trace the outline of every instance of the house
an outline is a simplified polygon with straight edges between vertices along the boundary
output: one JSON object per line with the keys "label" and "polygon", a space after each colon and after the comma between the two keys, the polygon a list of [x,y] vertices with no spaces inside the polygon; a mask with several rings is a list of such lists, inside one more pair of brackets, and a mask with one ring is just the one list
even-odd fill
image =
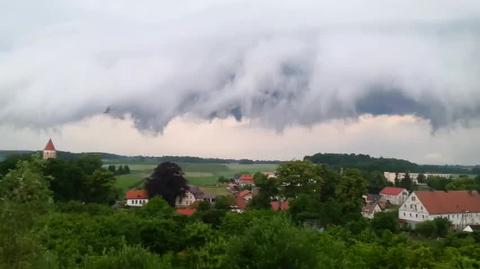
{"label": "house", "polygon": [[289,204],[288,200],[278,200],[274,201],[271,201],[271,209],[274,211],[285,211],[289,209]]}
{"label": "house", "polygon": [[132,189],[128,191],[127,191],[125,195],[126,203],[127,206],[136,207],[140,207],[147,203],[148,203],[149,197],[147,191],[142,189]]}
{"label": "house", "polygon": [[185,208],[190,206],[197,201],[193,192],[189,191],[184,191],[186,192],[182,195],[177,196],[177,197],[175,201],[175,207],[178,208]]}
{"label": "house", "polygon": [[379,212],[382,212],[382,208],[380,206],[377,202],[372,202],[374,203],[370,203],[364,206],[362,209],[361,215],[366,218],[373,219],[375,214]]}
{"label": "house", "polygon": [[187,216],[192,216],[196,211],[196,209],[194,208],[177,208],[176,211],[177,214]]}
{"label": "house", "polygon": [[239,178],[238,182],[241,187],[249,186],[253,186],[254,184],[254,180],[253,175],[249,174],[242,174]]}
{"label": "house", "polygon": [[[362,209],[361,215],[366,218],[373,219],[376,213],[387,211],[391,206],[390,202],[387,200],[374,199],[372,200],[366,200],[368,201]],[[371,196],[375,198],[377,196]]]}
{"label": "house", "polygon": [[237,208],[244,210],[247,206],[248,202],[253,198],[253,192],[249,190],[245,190],[236,194],[235,200]]}
{"label": "house", "polygon": [[395,205],[401,205],[407,198],[409,193],[406,189],[397,187],[384,187],[380,192],[381,200],[388,201],[389,201],[390,204]]}
{"label": "house", "polygon": [[470,233],[475,232],[480,232],[480,225],[475,225],[471,224],[473,225],[469,225],[465,227],[465,228],[461,231]]}
{"label": "house", "polygon": [[379,201],[381,197],[380,195],[374,194],[368,194],[366,195],[362,195],[363,200],[364,198],[364,203],[367,204],[373,203]]}
{"label": "house", "polygon": [[264,172],[263,175],[264,175],[269,179],[277,178],[276,177],[275,172]]}
{"label": "house", "polygon": [[43,151],[43,158],[44,160],[51,159],[56,159],[57,155],[56,149],[51,139],[50,138],[46,145]]}
{"label": "house", "polygon": [[204,193],[199,187],[195,186],[188,186],[188,190],[185,192],[183,196],[179,196],[176,198],[175,207],[177,208],[181,208],[190,207],[193,203],[201,201],[206,201],[212,204],[215,200],[215,196],[210,194]]}
{"label": "house", "polygon": [[476,191],[416,191],[411,194],[399,209],[399,219],[408,223],[413,226],[418,223],[428,220],[432,220],[436,218],[447,218],[457,229],[462,229],[469,225],[480,225],[480,194]]}

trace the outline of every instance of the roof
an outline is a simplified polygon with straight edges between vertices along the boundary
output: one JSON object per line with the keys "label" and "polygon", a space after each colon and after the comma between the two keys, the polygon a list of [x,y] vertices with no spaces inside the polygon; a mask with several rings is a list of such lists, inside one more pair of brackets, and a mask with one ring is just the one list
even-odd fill
{"label": "roof", "polygon": [[377,206],[379,204],[375,203],[371,203],[366,205],[362,208],[362,211],[363,213],[372,214]]}
{"label": "roof", "polygon": [[235,196],[242,198],[243,198],[248,195],[250,195],[253,193],[249,190],[244,190],[242,191],[236,194],[238,195]]}
{"label": "roof", "polygon": [[176,208],[176,213],[181,215],[188,216],[189,216],[193,215],[196,211],[196,209],[192,208],[178,208],[177,210]]}
{"label": "roof", "polygon": [[44,149],[45,150],[55,151],[56,150],[54,145],[51,139],[50,138]]}
{"label": "roof", "polygon": [[188,187],[188,191],[191,193],[192,193],[196,200],[199,200],[204,198],[205,193],[197,186],[193,186],[189,185]]}
{"label": "roof", "polygon": [[406,189],[397,187],[384,187],[380,192],[381,195],[394,195],[394,196],[398,195],[404,191],[406,191]]}
{"label": "roof", "polygon": [[449,192],[441,191],[418,191],[414,193],[422,203],[426,209],[430,214],[466,213],[480,212],[480,194],[476,191],[447,191]]}
{"label": "roof", "polygon": [[126,192],[125,197],[127,199],[148,199],[149,197],[148,193],[145,190],[141,189],[133,189]]}
{"label": "roof", "polygon": [[253,180],[253,175],[249,174],[242,174],[240,177],[240,181],[251,182],[253,183],[254,179]]}
{"label": "roof", "polygon": [[271,201],[271,206],[272,210],[277,211],[281,210],[281,211],[290,209],[289,208],[289,204],[288,200],[284,201]]}

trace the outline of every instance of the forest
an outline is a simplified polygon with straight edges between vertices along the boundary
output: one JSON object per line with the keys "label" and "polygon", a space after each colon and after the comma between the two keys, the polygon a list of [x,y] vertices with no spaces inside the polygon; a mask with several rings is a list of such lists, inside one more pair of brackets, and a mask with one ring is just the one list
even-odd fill
{"label": "forest", "polygon": [[[0,268],[218,268],[480,268],[480,234],[459,233],[449,229],[448,221],[425,222],[414,231],[397,222],[397,212],[379,213],[371,220],[361,218],[362,194],[367,192],[370,182],[363,171],[349,169],[340,174],[330,167],[306,161],[295,161],[283,163],[277,168],[277,179],[269,179],[259,173],[255,175],[255,182],[259,189],[258,195],[250,202],[248,210],[241,214],[230,211],[230,199],[221,196],[214,205],[204,202],[198,204],[194,216],[179,216],[160,193],[142,208],[126,208],[118,205],[113,182],[115,178],[113,173],[102,167],[102,161],[97,156],[85,156],[76,160],[42,160],[34,156],[0,163]],[[271,210],[268,203],[272,197],[289,200],[291,205],[288,211],[280,212]]]}
{"label": "forest", "polygon": [[433,173],[442,173],[463,174],[478,173],[478,166],[472,167],[456,165],[420,165],[406,160],[391,158],[385,158],[381,157],[377,158],[364,154],[348,154],[326,153],[318,153],[311,156],[305,156],[303,160],[308,160],[315,163],[331,165],[331,166],[339,168],[341,167],[346,168],[355,168],[370,171],[408,172],[424,173],[428,172]]}

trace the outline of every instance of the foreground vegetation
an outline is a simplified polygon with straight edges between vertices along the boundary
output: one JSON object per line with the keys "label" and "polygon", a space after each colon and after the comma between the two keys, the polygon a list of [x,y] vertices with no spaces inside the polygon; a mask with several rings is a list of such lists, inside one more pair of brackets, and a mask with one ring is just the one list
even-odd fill
{"label": "foreground vegetation", "polygon": [[[459,234],[448,230],[448,222],[441,221],[425,223],[419,230],[411,231],[398,225],[395,212],[378,214],[371,222],[360,217],[361,196],[369,184],[360,171],[348,170],[341,175],[327,167],[305,162],[292,162],[281,165],[277,171],[279,177],[276,182],[257,175],[255,180],[262,190],[244,214],[230,213],[228,201],[220,199],[214,206],[204,203],[198,205],[198,211],[191,217],[179,216],[159,195],[141,209],[111,208],[111,197],[114,186],[110,173],[94,158],[66,162],[32,159],[18,161],[14,167],[3,173],[0,180],[0,268],[226,268],[480,268],[480,238],[478,234]],[[265,198],[271,195],[289,198],[292,206],[288,212],[274,212],[266,208]],[[75,176],[76,192],[71,191],[66,184],[73,176],[68,168],[82,176]],[[54,184],[64,184],[66,188],[57,188]]]}

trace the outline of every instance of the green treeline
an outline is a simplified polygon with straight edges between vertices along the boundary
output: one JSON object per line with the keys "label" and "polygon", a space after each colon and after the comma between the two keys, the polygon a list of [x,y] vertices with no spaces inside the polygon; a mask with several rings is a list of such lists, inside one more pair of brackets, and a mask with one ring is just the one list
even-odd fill
{"label": "green treeline", "polygon": [[[457,233],[450,230],[448,221],[442,220],[424,223],[415,232],[399,225],[395,212],[377,214],[373,221],[360,217],[361,196],[370,185],[360,170],[347,170],[340,174],[326,166],[300,161],[284,163],[277,170],[278,179],[269,179],[258,173],[254,178],[260,189],[258,197],[249,204],[250,209],[241,214],[229,211],[229,200],[224,197],[213,206],[206,203],[199,205],[196,213],[190,217],[178,215],[160,196],[154,198],[142,208],[115,208],[109,205],[113,190],[110,183],[112,173],[103,168],[96,157],[70,162],[54,160],[45,161],[34,158],[19,161],[0,178],[0,268],[76,268],[80,269],[155,268],[264,268],[268,269],[289,268],[480,268],[480,235]],[[268,209],[267,198],[289,199],[291,206],[287,212],[274,212]],[[62,182],[63,176],[74,182],[59,190],[52,182]],[[82,175],[77,178],[72,176],[73,171]],[[82,195],[73,193],[74,186]]]}
{"label": "green treeline", "polygon": [[354,168],[370,171],[408,172],[423,173],[427,172],[436,173],[441,173],[466,174],[478,172],[478,167],[471,169],[467,167],[456,165],[419,165],[405,160],[390,158],[382,158],[384,157],[377,158],[362,154],[346,154],[324,153],[318,153],[311,156],[305,156],[305,160],[313,161],[314,163],[325,164],[335,167]]}

